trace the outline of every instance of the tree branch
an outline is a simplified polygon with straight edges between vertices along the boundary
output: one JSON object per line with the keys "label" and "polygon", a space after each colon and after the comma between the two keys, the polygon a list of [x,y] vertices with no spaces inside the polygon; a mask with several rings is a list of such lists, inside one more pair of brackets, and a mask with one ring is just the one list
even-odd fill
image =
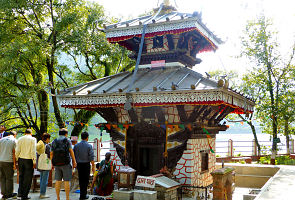
{"label": "tree branch", "polygon": [[80,68],[78,63],[77,62],[76,57],[69,52],[68,50],[67,52],[73,59],[75,63],[76,67],[79,71],[79,72],[85,76],[91,76],[83,72]]}
{"label": "tree branch", "polygon": [[96,78],[97,80],[97,78],[93,72],[93,70],[91,66],[90,65],[89,60],[89,56],[87,52],[85,54],[86,61],[86,65],[88,68],[89,69],[91,78],[95,80]]}
{"label": "tree branch", "polygon": [[53,69],[53,73],[57,75],[62,81],[66,86],[66,87],[70,87],[69,86],[67,82],[63,77],[61,73],[62,72],[58,73],[54,70]]}
{"label": "tree branch", "polygon": [[40,39],[42,39],[42,34],[40,33],[42,30],[42,28],[38,17],[36,13],[34,8],[34,4],[31,2],[30,2],[32,5],[32,10],[34,14],[36,20],[39,27],[39,31],[40,30],[39,34],[36,35],[39,36]]}

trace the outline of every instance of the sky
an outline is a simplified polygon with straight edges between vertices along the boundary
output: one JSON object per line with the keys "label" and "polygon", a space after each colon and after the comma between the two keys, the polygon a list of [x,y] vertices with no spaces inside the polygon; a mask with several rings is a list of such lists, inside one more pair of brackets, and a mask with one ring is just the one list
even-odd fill
{"label": "sky", "polygon": [[[202,21],[215,35],[223,40],[224,44],[220,45],[218,50],[213,53],[203,53],[196,56],[203,60],[201,64],[195,66],[193,69],[201,73],[208,72],[218,69],[223,70],[234,70],[242,74],[248,71],[251,67],[247,60],[243,58],[236,59],[240,52],[240,37],[242,34],[248,20],[252,20],[262,13],[273,19],[274,26],[279,33],[278,40],[282,46],[281,49],[281,53],[285,55],[290,52],[291,46],[295,41],[295,1],[291,0],[205,0],[170,0],[171,4],[176,7],[178,11],[183,12],[192,13],[196,11],[202,12]],[[162,0],[88,0],[91,1],[96,1],[104,7],[107,14],[122,20],[134,18],[150,10],[159,6]]]}

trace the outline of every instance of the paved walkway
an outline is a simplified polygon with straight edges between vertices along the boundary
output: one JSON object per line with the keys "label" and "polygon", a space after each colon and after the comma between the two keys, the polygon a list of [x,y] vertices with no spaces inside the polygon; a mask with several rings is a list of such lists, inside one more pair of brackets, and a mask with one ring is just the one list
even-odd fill
{"label": "paved walkway", "polygon": [[[256,200],[295,200],[295,166],[279,166],[280,170],[264,185],[259,194],[255,199]],[[244,194],[246,194],[251,190],[248,188],[236,188],[236,189],[233,195],[233,200],[242,200]],[[55,188],[47,187],[47,195],[51,196],[47,200],[56,200]],[[32,193],[32,191],[29,195],[32,200],[36,200],[39,199],[39,192]],[[79,200],[79,194],[77,193],[70,193],[70,200]],[[65,200],[66,199],[64,191],[61,191],[61,200]],[[14,191],[17,191],[18,187],[18,184],[14,184]],[[91,200],[94,196],[89,194],[89,200]]]}
{"label": "paved walkway", "polygon": [[[51,197],[49,198],[46,199],[48,200],[54,200],[58,199],[56,197],[55,189],[51,187],[47,187],[47,192],[45,193]],[[31,200],[35,200],[39,199],[39,191],[35,192],[31,192],[29,193],[29,197],[31,197]],[[70,200],[79,200],[80,193],[79,195],[79,193],[70,193]],[[65,200],[66,198],[65,192],[62,190],[60,194],[60,196],[61,200]],[[18,184],[14,184],[14,191],[17,192],[18,186]],[[94,195],[89,195],[89,200],[91,200],[93,196]],[[0,195],[2,198],[1,194]]]}
{"label": "paved walkway", "polygon": [[256,200],[294,200],[295,198],[295,166],[280,166],[280,170],[265,184],[261,190],[260,194],[254,199]]}

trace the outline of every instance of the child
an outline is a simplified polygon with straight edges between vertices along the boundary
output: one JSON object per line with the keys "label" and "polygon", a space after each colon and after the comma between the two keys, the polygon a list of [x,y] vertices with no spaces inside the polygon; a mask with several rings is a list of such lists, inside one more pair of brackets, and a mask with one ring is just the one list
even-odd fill
{"label": "child", "polygon": [[98,183],[99,175],[98,175],[100,164],[101,163],[97,163],[96,166],[96,170],[94,174],[93,175],[93,180],[91,186],[91,188],[90,189],[92,194],[97,195],[96,191],[97,191],[99,186]]}

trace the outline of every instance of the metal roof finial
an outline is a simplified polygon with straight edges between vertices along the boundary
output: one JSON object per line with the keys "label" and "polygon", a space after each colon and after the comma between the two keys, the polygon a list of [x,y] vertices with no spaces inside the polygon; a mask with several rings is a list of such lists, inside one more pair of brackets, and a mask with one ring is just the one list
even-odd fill
{"label": "metal roof finial", "polygon": [[164,2],[163,2],[165,6],[170,6],[170,1],[168,0],[164,0]]}
{"label": "metal roof finial", "polygon": [[[176,8],[171,5],[170,0],[162,0],[161,6],[162,4],[163,6],[163,8],[160,14],[161,15],[167,14],[172,12],[177,10],[176,9]],[[154,15],[159,9],[159,8],[155,8],[154,11]]]}

